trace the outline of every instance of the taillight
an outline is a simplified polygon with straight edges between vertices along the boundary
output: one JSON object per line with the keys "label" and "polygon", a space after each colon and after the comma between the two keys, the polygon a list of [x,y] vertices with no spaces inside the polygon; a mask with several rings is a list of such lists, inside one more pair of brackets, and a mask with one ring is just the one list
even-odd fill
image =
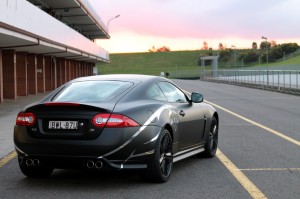
{"label": "taillight", "polygon": [[19,113],[16,119],[16,125],[23,126],[33,126],[35,124],[36,120],[36,118],[34,114],[32,113]]}
{"label": "taillight", "polygon": [[94,126],[99,127],[113,128],[129,127],[140,126],[138,123],[131,119],[123,115],[119,114],[96,114],[98,115],[94,116],[93,121]]}

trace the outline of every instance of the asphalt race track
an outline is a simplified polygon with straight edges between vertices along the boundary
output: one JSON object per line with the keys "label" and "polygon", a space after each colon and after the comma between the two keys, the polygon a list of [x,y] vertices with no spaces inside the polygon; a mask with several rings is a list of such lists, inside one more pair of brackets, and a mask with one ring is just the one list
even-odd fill
{"label": "asphalt race track", "polygon": [[41,198],[45,199],[50,198],[144,198],[202,198],[217,199],[258,198],[291,199],[300,198],[300,97],[279,93],[242,87],[230,85],[213,83],[196,80],[175,80],[185,90],[203,93],[206,101],[214,105],[219,113],[220,119],[219,142],[219,150],[216,157],[212,159],[199,158],[195,156],[175,164],[172,176],[168,182],[163,184],[145,183],[139,177],[139,173],[135,171],[107,171],[91,172],[56,170],[50,178],[44,179],[31,179],[24,177],[18,167],[17,160],[15,156],[12,137],[13,125],[18,109],[30,101],[43,97],[42,95],[18,99],[14,102],[7,102],[0,104],[0,159],[0,198]]}

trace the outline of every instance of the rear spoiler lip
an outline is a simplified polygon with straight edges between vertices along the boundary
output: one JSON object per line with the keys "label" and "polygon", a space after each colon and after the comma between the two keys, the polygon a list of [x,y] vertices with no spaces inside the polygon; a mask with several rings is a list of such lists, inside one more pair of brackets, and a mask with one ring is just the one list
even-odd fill
{"label": "rear spoiler lip", "polygon": [[20,111],[23,112],[32,112],[39,111],[37,112],[41,111],[36,109],[43,108],[47,108],[47,107],[52,109],[52,107],[55,108],[55,107],[59,108],[68,108],[68,107],[72,109],[80,109],[91,108],[95,111],[111,113],[113,112],[115,105],[114,103],[87,103],[69,102],[53,102],[50,101],[46,102],[42,102],[33,104],[30,106],[26,107]]}
{"label": "rear spoiler lip", "polygon": [[71,102],[45,102],[47,103],[42,103],[46,106],[80,106],[80,104],[79,103]]}

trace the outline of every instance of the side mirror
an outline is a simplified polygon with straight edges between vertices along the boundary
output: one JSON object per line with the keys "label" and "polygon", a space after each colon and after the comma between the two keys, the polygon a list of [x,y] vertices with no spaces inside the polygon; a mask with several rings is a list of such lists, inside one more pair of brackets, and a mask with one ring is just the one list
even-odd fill
{"label": "side mirror", "polygon": [[193,92],[191,95],[191,101],[195,103],[199,103],[203,102],[204,98],[202,94]]}

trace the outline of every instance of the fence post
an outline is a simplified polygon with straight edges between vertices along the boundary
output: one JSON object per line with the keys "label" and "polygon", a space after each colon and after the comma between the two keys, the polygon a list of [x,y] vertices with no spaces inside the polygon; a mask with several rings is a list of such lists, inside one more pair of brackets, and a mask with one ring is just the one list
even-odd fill
{"label": "fence post", "polygon": [[279,71],[277,71],[278,78],[277,79],[278,86],[278,90],[280,90],[280,83],[279,85],[280,79],[279,80],[280,75],[279,77]]}

